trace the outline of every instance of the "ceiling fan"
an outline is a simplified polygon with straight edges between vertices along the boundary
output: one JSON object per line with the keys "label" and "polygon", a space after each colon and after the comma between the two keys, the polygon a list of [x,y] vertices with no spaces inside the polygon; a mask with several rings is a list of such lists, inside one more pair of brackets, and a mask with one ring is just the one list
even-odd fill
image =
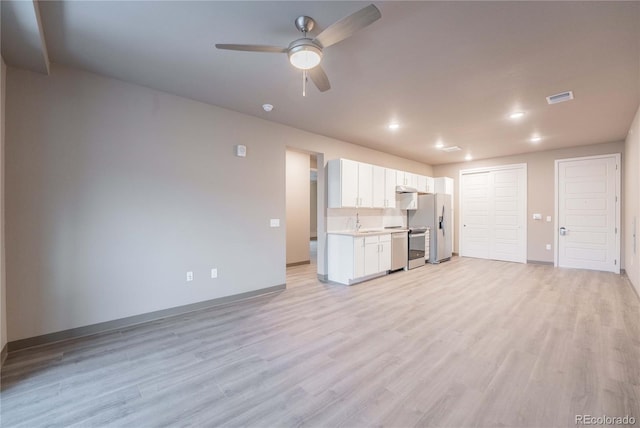
{"label": "ceiling fan", "polygon": [[284,48],[276,46],[262,45],[227,44],[215,44],[216,48],[229,50],[276,53],[286,53],[291,64],[295,67],[303,70],[303,95],[305,94],[304,87],[307,71],[312,81],[322,93],[330,89],[330,85],[327,75],[319,64],[322,58],[324,49],[345,39],[381,18],[381,13],[375,5],[372,4],[332,24],[313,39],[307,37],[307,33],[313,30],[316,22],[309,16],[300,16],[295,21],[295,26],[304,36],[291,42],[288,47]]}

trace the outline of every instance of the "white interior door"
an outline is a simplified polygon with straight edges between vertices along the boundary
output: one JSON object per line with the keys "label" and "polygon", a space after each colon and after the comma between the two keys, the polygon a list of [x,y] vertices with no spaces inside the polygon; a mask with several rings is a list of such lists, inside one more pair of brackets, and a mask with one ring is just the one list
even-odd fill
{"label": "white interior door", "polygon": [[492,204],[493,212],[492,245],[490,251],[490,259],[526,263],[526,211],[525,207],[526,201],[526,174],[524,168],[496,170],[491,173],[493,184],[493,199]]}
{"label": "white interior door", "polygon": [[509,166],[467,171],[462,171],[460,183],[461,199],[460,255],[463,256],[526,263],[527,230],[526,207],[526,165],[511,165]]}
{"label": "white interior door", "polygon": [[489,258],[489,234],[490,224],[489,217],[490,189],[489,185],[490,173],[488,172],[473,173],[465,174],[461,176],[461,189],[465,189],[461,192],[461,206],[464,207],[461,211],[461,220],[462,228],[460,238],[460,256],[480,258]]}
{"label": "white interior door", "polygon": [[557,161],[557,210],[558,228],[556,232],[557,240],[557,266],[564,267],[608,271],[619,273],[619,237],[618,233],[619,215],[619,155],[607,155],[609,156],[561,160]]}

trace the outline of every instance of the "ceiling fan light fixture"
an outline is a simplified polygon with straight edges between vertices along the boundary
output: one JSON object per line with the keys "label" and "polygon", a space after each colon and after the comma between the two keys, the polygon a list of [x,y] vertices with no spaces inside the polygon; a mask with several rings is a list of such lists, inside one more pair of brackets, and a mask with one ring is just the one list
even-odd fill
{"label": "ceiling fan light fixture", "polygon": [[307,70],[314,68],[319,64],[322,58],[322,51],[317,47],[311,44],[305,44],[303,45],[295,46],[289,50],[289,60],[292,65],[298,69]]}

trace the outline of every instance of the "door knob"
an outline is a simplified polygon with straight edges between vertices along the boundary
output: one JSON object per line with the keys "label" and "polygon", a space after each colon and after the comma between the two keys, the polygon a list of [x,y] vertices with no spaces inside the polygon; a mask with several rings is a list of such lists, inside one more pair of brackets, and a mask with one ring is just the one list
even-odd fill
{"label": "door knob", "polygon": [[560,227],[559,231],[561,236],[565,236],[567,234],[568,230],[564,227]]}

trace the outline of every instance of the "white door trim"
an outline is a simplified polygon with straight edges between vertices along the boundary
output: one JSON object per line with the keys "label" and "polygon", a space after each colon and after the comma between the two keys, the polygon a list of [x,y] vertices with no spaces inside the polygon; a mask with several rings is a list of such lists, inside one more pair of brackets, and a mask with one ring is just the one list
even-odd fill
{"label": "white door trim", "polygon": [[459,245],[458,252],[461,256],[463,252],[463,242],[462,238],[463,218],[463,194],[464,190],[462,184],[462,176],[467,174],[496,171],[511,169],[524,169],[524,187],[525,191],[524,204],[525,222],[524,247],[525,251],[523,263],[527,264],[528,256],[528,181],[528,163],[519,163],[517,164],[501,165],[495,166],[464,169],[459,171],[459,180],[458,205],[459,209],[458,220],[458,233]]}
{"label": "white door trim", "polygon": [[558,267],[559,263],[559,234],[558,230],[559,226],[558,222],[559,216],[559,166],[560,162],[574,161],[596,159],[601,159],[614,158],[616,162],[616,174],[615,183],[616,181],[615,226],[618,232],[615,234],[616,244],[616,260],[618,261],[615,273],[620,273],[621,258],[620,237],[622,233],[620,224],[621,210],[621,155],[620,153],[607,154],[583,157],[560,159],[556,159],[554,165],[554,177],[555,183],[554,188],[554,203],[555,207],[554,212],[554,267]]}

